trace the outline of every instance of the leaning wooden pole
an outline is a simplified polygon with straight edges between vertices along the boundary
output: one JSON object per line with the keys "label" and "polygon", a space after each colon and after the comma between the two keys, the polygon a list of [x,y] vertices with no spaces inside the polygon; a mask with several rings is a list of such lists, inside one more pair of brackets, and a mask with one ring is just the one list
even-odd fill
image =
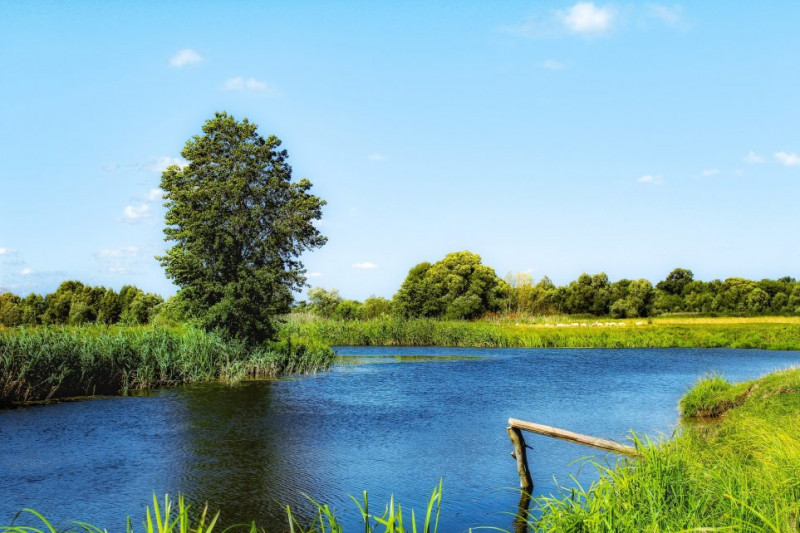
{"label": "leaning wooden pole", "polygon": [[507,427],[507,431],[514,448],[512,455],[516,460],[518,473],[520,478],[520,486],[523,491],[531,491],[533,488],[533,483],[528,466],[525,442],[520,430],[514,427]]}
{"label": "leaning wooden pole", "polygon": [[558,428],[511,418],[508,422],[509,429],[522,430],[528,431],[600,449],[607,451],[633,456],[640,456],[641,454],[636,448],[608,440],[581,434]]}

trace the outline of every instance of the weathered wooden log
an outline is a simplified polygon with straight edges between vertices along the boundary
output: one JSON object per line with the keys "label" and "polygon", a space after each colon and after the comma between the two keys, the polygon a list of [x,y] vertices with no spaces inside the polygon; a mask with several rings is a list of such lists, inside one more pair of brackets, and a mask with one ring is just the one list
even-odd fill
{"label": "weathered wooden log", "polygon": [[[509,426],[509,436],[513,430],[523,430],[580,444],[616,453],[619,453],[631,456],[640,456],[641,454],[633,447],[625,445],[612,441],[576,433],[566,430],[536,423],[510,418],[508,422]],[[519,470],[519,454],[517,454],[518,468]]]}
{"label": "weathered wooden log", "polygon": [[525,491],[531,491],[533,488],[533,482],[529,470],[527,460],[526,447],[524,439],[519,429],[512,427],[508,427],[507,431],[514,448],[512,455],[516,460],[518,472],[520,479],[520,487]]}

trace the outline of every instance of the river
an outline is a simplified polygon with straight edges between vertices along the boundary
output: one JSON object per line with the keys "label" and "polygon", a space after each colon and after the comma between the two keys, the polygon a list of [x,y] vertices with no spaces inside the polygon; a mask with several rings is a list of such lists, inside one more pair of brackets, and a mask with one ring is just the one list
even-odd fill
{"label": "river", "polygon": [[[505,426],[510,416],[628,443],[630,431],[656,438],[671,435],[678,421],[677,400],[703,374],[716,371],[731,380],[749,379],[800,363],[800,353],[756,350],[650,349],[645,350],[412,348],[338,347],[341,362],[333,370],[313,376],[230,386],[210,384],[164,389],[136,396],[101,398],[0,411],[0,525],[9,524],[22,507],[33,507],[59,526],[81,519],[115,532],[125,531],[125,517],[131,514],[134,530],[140,530],[144,507],[156,495],[183,493],[191,503],[210,502],[213,509],[221,509],[224,524],[255,521],[269,532],[286,530],[284,504],[291,504],[303,518],[310,507],[304,493],[335,508],[352,530],[357,522],[356,507],[348,496],[368,491],[371,508],[377,511],[394,495],[409,516],[411,507],[422,513],[434,486],[443,479],[443,507],[440,531],[457,532],[479,524],[510,528],[519,497],[517,475]],[[553,493],[559,484],[569,487],[573,474],[584,484],[596,478],[593,468],[578,459],[596,453],[589,448],[530,434],[530,465],[537,495]]]}

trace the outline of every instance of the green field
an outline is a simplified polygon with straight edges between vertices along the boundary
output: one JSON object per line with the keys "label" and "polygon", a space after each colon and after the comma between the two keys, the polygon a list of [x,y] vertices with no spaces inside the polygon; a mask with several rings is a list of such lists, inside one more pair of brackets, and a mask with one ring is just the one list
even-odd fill
{"label": "green field", "polygon": [[292,315],[283,327],[287,334],[316,339],[329,345],[399,346],[523,347],[528,348],[739,348],[789,350],[800,350],[800,317],[716,318],[667,318],[618,320],[576,318],[565,316],[530,319],[487,319],[472,321],[448,321],[429,319],[413,319],[381,318],[369,320],[338,320],[317,318],[309,315]]}

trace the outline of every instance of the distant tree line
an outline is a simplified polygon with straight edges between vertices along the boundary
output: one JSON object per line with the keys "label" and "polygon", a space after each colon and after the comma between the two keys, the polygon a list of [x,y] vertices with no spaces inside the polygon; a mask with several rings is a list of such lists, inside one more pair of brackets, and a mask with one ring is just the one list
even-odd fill
{"label": "distant tree line", "polygon": [[677,268],[655,286],[647,279],[610,281],[605,273],[580,275],[578,279],[563,286],[557,286],[546,276],[536,283],[530,274],[522,273],[499,278],[493,269],[481,263],[480,255],[465,251],[449,254],[437,263],[421,263],[413,267],[392,300],[373,296],[362,302],[342,298],[336,289],[313,288],[308,291],[308,301],[301,302],[294,307],[295,312],[310,312],[321,317],[341,319],[368,319],[383,316],[410,318],[474,319],[493,313],[516,315],[572,314],[577,315],[611,316],[615,318],[646,317],[668,313],[693,313],[711,315],[800,315],[800,284],[792,277],[754,281],[736,277],[723,280],[703,281],[695,280],[691,269]]}
{"label": "distant tree line", "polygon": [[78,281],[64,281],[55,292],[44,296],[33,293],[24,298],[9,292],[0,294],[0,325],[8,326],[31,325],[43,325],[122,324],[133,325],[150,323],[164,301],[162,297],[142,290],[130,285],[123,286],[119,292],[109,288],[88,286]]}

